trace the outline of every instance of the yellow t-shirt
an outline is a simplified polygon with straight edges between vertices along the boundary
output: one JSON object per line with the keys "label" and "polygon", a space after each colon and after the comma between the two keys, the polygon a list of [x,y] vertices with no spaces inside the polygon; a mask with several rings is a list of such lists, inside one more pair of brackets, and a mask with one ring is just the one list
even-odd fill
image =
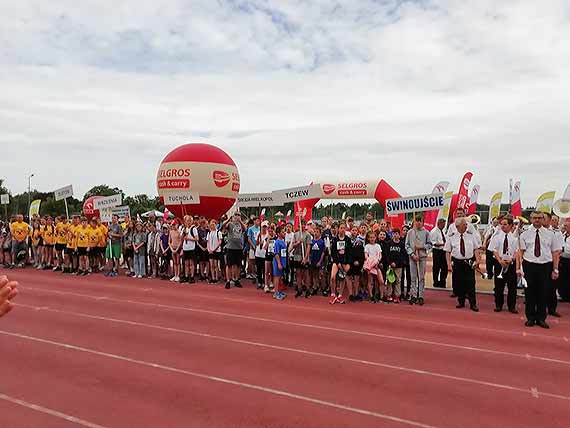
{"label": "yellow t-shirt", "polygon": [[62,245],[67,244],[67,234],[69,225],[62,222],[58,222],[60,223],[57,223],[55,228],[56,232],[56,244]]}
{"label": "yellow t-shirt", "polygon": [[16,241],[21,242],[25,240],[28,236],[29,229],[29,225],[25,222],[15,222],[11,224],[11,230],[12,236]]}
{"label": "yellow t-shirt", "polygon": [[77,247],[82,248],[87,248],[89,247],[90,239],[90,233],[91,228],[89,226],[83,227],[83,225],[79,225],[75,230],[76,242]]}
{"label": "yellow t-shirt", "polygon": [[30,232],[30,234],[32,245],[34,247],[39,245],[40,236],[40,232],[41,233],[39,229],[35,229]]}
{"label": "yellow t-shirt", "polygon": [[77,226],[70,224],[67,229],[67,247],[71,249],[73,249],[77,248],[76,235]]}
{"label": "yellow t-shirt", "polygon": [[107,243],[108,233],[108,229],[105,225],[101,224],[99,227],[99,229],[101,236],[98,246],[101,247],[106,247]]}
{"label": "yellow t-shirt", "polygon": [[99,228],[98,227],[94,228],[90,226],[88,227],[89,231],[88,233],[89,235],[89,245],[87,245],[91,248],[98,247],[100,239],[101,239],[101,232]]}
{"label": "yellow t-shirt", "polygon": [[54,245],[56,240],[55,233],[55,229],[53,225],[46,225],[42,227],[41,232],[42,237],[44,242],[44,245]]}

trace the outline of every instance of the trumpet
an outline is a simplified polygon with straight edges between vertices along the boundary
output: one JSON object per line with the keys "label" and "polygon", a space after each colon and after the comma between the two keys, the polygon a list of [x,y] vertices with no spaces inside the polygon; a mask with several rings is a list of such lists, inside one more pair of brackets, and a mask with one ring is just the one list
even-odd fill
{"label": "trumpet", "polygon": [[499,279],[503,279],[503,274],[504,276],[507,272],[512,261],[509,261],[509,263],[506,267],[502,266],[500,273],[496,276],[498,280]]}
{"label": "trumpet", "polygon": [[472,214],[468,216],[467,215],[466,220],[467,222],[472,224],[473,225],[477,225],[481,222],[481,218],[479,215],[475,214]]}
{"label": "trumpet", "polygon": [[524,224],[528,224],[531,222],[528,219],[522,216],[517,216],[516,219],[517,221],[518,219],[519,223]]}

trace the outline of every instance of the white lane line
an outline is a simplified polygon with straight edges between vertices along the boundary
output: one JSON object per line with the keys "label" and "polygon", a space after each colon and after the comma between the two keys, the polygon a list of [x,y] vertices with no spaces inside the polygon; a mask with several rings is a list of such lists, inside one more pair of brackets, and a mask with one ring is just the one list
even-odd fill
{"label": "white lane line", "polygon": [[436,428],[434,426],[411,420],[401,418],[381,413],[353,407],[285,391],[253,384],[241,382],[234,380],[181,369],[161,364],[135,359],[120,355],[104,352],[60,342],[53,341],[36,337],[3,330],[0,330],[0,334],[54,346],[58,347],[126,362],[142,366],[155,368],[165,371],[181,374],[225,384],[249,389],[319,405],[377,418],[387,420],[421,428]]}
{"label": "white lane line", "polygon": [[[342,311],[297,305],[299,306],[287,306],[287,308],[311,312],[320,312],[330,314],[335,314],[335,316],[343,316],[358,317],[367,319],[391,320],[400,322],[417,323],[427,324],[465,330],[482,331],[510,335],[516,337],[521,335],[520,330],[510,330],[498,329],[487,327],[481,327],[437,321],[428,320],[421,318],[406,318],[389,315],[365,313],[343,310]],[[270,305],[275,308],[275,302],[254,301],[246,299],[232,298],[220,296],[208,296],[192,292],[191,298],[200,298],[206,300],[213,300],[217,301],[222,300],[237,303],[243,303],[259,305]],[[549,341],[560,341],[561,337],[559,336],[523,332],[523,336],[529,336],[538,338]],[[60,290],[50,290],[42,288],[30,287],[20,288],[49,293],[57,292]],[[137,291],[141,291],[153,290],[148,288],[136,289]],[[449,310],[451,312],[457,313],[457,311]],[[520,320],[524,320],[523,316]]]}
{"label": "white lane line", "polygon": [[[437,346],[452,349],[490,354],[495,355],[509,356],[521,358],[529,358],[535,360],[558,364],[570,365],[570,361],[556,359],[534,355],[495,350],[470,346],[459,345],[447,343],[399,336],[388,335],[363,331],[324,326],[306,323],[302,323],[259,317],[216,311],[155,303],[144,302],[127,299],[118,299],[108,297],[106,301],[153,307],[171,310],[176,310],[214,315],[223,317],[243,319],[306,328],[356,335],[371,337],[375,337],[389,340],[406,342],[424,345]],[[49,293],[78,296],[79,297],[98,300],[99,296],[78,293],[57,291],[49,291]]]}
{"label": "white lane line", "polygon": [[[431,371],[398,366],[366,360],[338,355],[276,345],[260,342],[215,335],[196,331],[163,326],[115,318],[94,315],[83,313],[53,309],[45,309],[50,312],[103,321],[153,329],[195,336],[205,338],[252,346],[313,356],[322,357],[371,366],[379,367],[422,375],[474,384],[529,394],[529,389],[502,384],[484,381],[471,378],[460,377]],[[539,393],[541,395],[570,401],[570,397],[562,395],[549,393]],[[35,309],[35,306],[24,305],[20,304],[19,306],[29,309]]]}
{"label": "white lane line", "polygon": [[16,398],[0,393],[0,399],[10,402],[35,411],[56,417],[78,425],[90,428],[105,428],[105,427],[67,414],[51,409]]}

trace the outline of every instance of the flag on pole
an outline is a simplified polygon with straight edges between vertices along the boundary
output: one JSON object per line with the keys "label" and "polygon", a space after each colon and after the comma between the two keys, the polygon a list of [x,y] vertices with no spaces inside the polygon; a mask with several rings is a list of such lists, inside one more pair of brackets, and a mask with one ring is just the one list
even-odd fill
{"label": "flag on pole", "polygon": [[551,192],[546,192],[539,196],[537,200],[536,206],[536,210],[542,212],[547,213],[551,213],[554,201],[555,195],[555,191],[549,191]]}
{"label": "flag on pole", "polygon": [[[426,211],[424,217],[424,226],[426,230],[430,231],[436,226],[438,215],[441,210],[437,210]],[[441,181],[435,185],[431,193],[445,193],[450,183],[447,181]]]}
{"label": "flag on pole", "polygon": [[478,194],[479,194],[480,186],[478,185],[474,185],[471,191],[471,192],[469,200],[469,206],[467,214],[470,215],[475,214],[477,206]]}
{"label": "flag on pole", "polygon": [[457,205],[456,209],[466,209],[468,204],[468,193],[470,185],[471,180],[474,174],[468,171],[463,177],[459,189],[458,194]]}
{"label": "flag on pole", "polygon": [[163,221],[166,221],[168,218],[170,214],[169,210],[165,207],[165,210],[163,216]]}
{"label": "flag on pole", "polygon": [[34,216],[39,215],[40,209],[41,200],[39,199],[35,199],[37,200],[32,201],[30,205],[29,214],[29,219],[30,219]]}
{"label": "flag on pole", "polygon": [[453,193],[454,192],[450,191],[444,194],[444,206],[439,210],[437,220],[441,219],[442,218],[446,220],[446,222],[449,217],[450,212],[452,197],[453,197]]}
{"label": "flag on pole", "polygon": [[266,210],[267,209],[263,208],[260,215],[260,220],[261,222],[265,221],[265,216]]}
{"label": "flag on pole", "polygon": [[287,212],[285,222],[288,223],[289,223],[291,215],[291,210],[287,210],[289,211]]}
{"label": "flag on pole", "polygon": [[511,215],[515,218],[519,216],[522,216],[522,204],[520,199],[520,195],[521,181],[516,181],[513,187],[513,200],[511,208]]}
{"label": "flag on pole", "polygon": [[503,193],[501,192],[497,192],[492,196],[489,208],[489,221],[487,222],[491,223],[492,219],[493,219],[499,216]]}

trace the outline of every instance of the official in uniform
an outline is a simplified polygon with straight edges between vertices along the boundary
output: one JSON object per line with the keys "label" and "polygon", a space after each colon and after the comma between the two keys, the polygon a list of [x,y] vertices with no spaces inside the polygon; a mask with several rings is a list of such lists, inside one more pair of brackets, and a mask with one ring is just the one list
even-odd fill
{"label": "official in uniform", "polygon": [[446,220],[442,218],[437,220],[437,225],[430,233],[430,240],[432,244],[432,248],[433,264],[432,268],[433,282],[433,287],[446,288],[446,282],[448,270],[446,254],[443,248],[446,242],[446,239],[444,231]]}
{"label": "official in uniform", "polygon": [[565,219],[562,232],[563,240],[563,246],[560,259],[559,267],[560,271],[559,284],[559,291],[561,302],[570,302],[570,217]]}
{"label": "official in uniform", "polygon": [[478,240],[474,234],[468,231],[468,223],[464,217],[458,217],[454,224],[456,232],[447,238],[444,248],[447,257],[448,269],[452,274],[452,285],[458,300],[457,308],[464,308],[466,297],[469,301],[471,310],[475,312],[479,312],[476,301],[475,280],[475,269],[479,269],[480,259],[478,249],[480,245],[480,239]]}
{"label": "official in uniform", "polygon": [[528,328],[537,325],[546,329],[550,328],[546,322],[547,314],[547,300],[552,280],[558,279],[559,273],[559,259],[561,248],[557,246],[554,234],[543,226],[544,216],[542,212],[534,211],[531,215],[531,226],[520,235],[520,247],[517,259],[517,276],[525,276],[527,284],[525,291],[525,311],[527,320],[525,324]]}
{"label": "official in uniform", "polygon": [[489,247],[491,240],[500,229],[499,224],[500,220],[497,218],[493,218],[490,226],[485,232],[484,238],[483,245],[485,249],[486,261],[486,268],[485,279],[493,279],[496,270],[499,268],[493,252]]}
{"label": "official in uniform", "polygon": [[[550,213],[544,213],[543,227],[551,231],[554,235],[556,245],[562,249],[563,245],[563,237],[559,227],[559,217],[555,215],[551,215]],[[550,288],[547,300],[547,311],[550,316],[559,318],[562,316],[557,311],[558,299],[557,292],[560,283],[559,278],[550,282]]]}
{"label": "official in uniform", "polygon": [[513,225],[513,216],[507,215],[500,220],[500,230],[496,232],[489,242],[488,250],[492,252],[493,256],[497,263],[498,267],[495,273],[494,282],[495,312],[501,312],[504,304],[504,293],[505,285],[507,288],[507,306],[510,313],[517,314],[516,305],[517,290],[516,287],[517,280],[516,275],[516,255],[519,249],[518,240],[512,233]]}

